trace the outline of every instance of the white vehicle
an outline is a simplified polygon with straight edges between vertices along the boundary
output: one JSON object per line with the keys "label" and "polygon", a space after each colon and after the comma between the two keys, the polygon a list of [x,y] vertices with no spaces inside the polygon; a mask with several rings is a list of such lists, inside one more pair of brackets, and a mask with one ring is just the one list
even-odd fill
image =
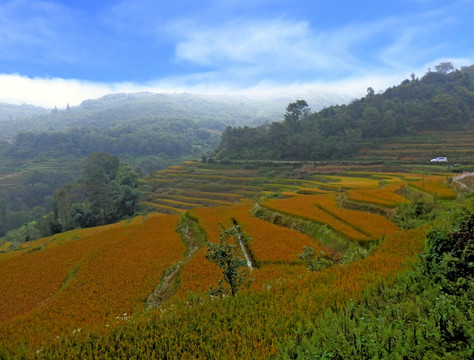
{"label": "white vehicle", "polygon": [[446,162],[448,161],[446,157],[437,157],[433,159],[431,159],[431,162]]}

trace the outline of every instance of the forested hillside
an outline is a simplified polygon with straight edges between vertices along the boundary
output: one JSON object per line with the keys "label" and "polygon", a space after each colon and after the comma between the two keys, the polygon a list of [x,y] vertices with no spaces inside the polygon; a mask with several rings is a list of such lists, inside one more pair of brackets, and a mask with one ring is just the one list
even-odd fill
{"label": "forested hillside", "polygon": [[254,123],[280,119],[284,108],[282,99],[275,99],[268,102],[240,98],[199,96],[190,94],[114,94],[95,100],[86,100],[80,106],[49,110],[25,105],[19,106],[0,104],[0,236],[29,222],[37,220],[52,210],[53,192],[67,182],[73,182],[80,178],[83,162],[92,152],[105,152],[121,158],[143,174],[192,158],[199,158],[216,147],[221,133],[227,124]]}
{"label": "forested hillside", "polygon": [[331,106],[317,112],[311,112],[306,100],[298,100],[288,106],[283,122],[275,122],[255,127],[227,127],[222,136],[220,144],[214,155],[220,159],[267,159],[290,160],[322,160],[347,158],[356,155],[358,150],[364,147],[376,147],[380,139],[412,135],[427,130],[447,131],[472,129],[474,121],[474,65],[455,70],[451,63],[440,63],[433,71],[429,71],[419,79],[413,73],[410,80],[404,80],[400,85],[389,88],[381,94],[375,94],[373,88],[368,88],[366,96],[347,105]]}
{"label": "forested hillside", "polygon": [[2,133],[0,136],[0,138],[5,136],[7,130],[3,130],[4,125],[20,122],[27,118],[37,115],[47,114],[48,110],[44,108],[27,104],[17,105],[5,103],[0,103],[0,124],[2,128]]}

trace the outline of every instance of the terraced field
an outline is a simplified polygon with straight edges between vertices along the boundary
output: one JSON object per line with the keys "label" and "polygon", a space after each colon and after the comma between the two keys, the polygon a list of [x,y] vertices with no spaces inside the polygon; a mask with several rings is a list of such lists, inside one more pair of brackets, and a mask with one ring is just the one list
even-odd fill
{"label": "terraced field", "polygon": [[[291,197],[302,195],[340,194],[346,191],[351,201],[374,204],[383,207],[393,207],[398,203],[407,201],[398,193],[401,188],[408,185],[413,188],[434,195],[436,192],[439,198],[452,198],[455,194],[445,183],[451,174],[447,173],[428,174],[427,169],[420,173],[396,172],[338,171],[339,175],[322,174],[304,170],[305,165],[275,165],[265,169],[243,169],[238,166],[228,166],[188,162],[180,166],[175,166],[151,174],[141,181],[141,188],[144,193],[143,203],[150,206],[159,212],[170,214],[181,214],[187,210],[202,206],[209,207],[230,205],[246,199],[257,200],[275,197]],[[262,176],[263,172],[268,176]]]}
{"label": "terraced field", "polygon": [[449,163],[454,163],[472,164],[474,157],[474,130],[468,131],[443,133],[425,131],[416,136],[408,138],[396,139],[392,140],[388,139],[375,148],[369,149],[362,149],[357,156],[359,159],[382,160],[396,160],[408,162],[417,162],[429,164],[431,159],[440,156],[447,156]]}
{"label": "terraced field", "polygon": [[[381,215],[342,207],[339,198],[348,197],[353,203],[370,204],[376,207],[390,208],[408,201],[399,190],[407,186],[412,192],[424,191],[440,198],[451,191],[446,181],[450,174],[423,175],[424,188],[419,186],[420,175],[406,173],[353,171],[337,175],[307,174],[295,179],[298,169],[288,165],[266,169],[243,169],[233,166],[218,168],[213,164],[187,163],[152,174],[141,182],[145,194],[143,202],[159,212],[107,226],[76,230],[27,243],[18,251],[8,251],[5,245],[0,250],[0,302],[0,343],[13,344],[21,342],[36,348],[56,342],[56,336],[71,336],[87,328],[104,331],[128,321],[130,316],[141,316],[148,295],[157,288],[164,293],[159,315],[167,326],[159,336],[172,342],[172,319],[189,310],[174,313],[172,307],[183,299],[193,298],[197,290],[202,294],[222,276],[220,270],[206,259],[205,241],[216,242],[219,236],[219,222],[227,227],[236,222],[252,239],[247,247],[254,266],[251,275],[253,281],[248,291],[261,297],[271,297],[265,304],[245,305],[252,317],[266,317],[276,331],[262,330],[266,335],[265,339],[257,338],[251,326],[242,326],[247,332],[238,334],[241,341],[254,344],[256,354],[273,353],[282,326],[294,326],[293,317],[319,316],[327,306],[338,306],[361,295],[364,290],[386,277],[400,271],[423,249],[425,229],[413,231],[399,231],[396,225]],[[323,253],[332,267],[309,273],[298,255],[309,246]],[[327,239],[339,239],[349,245],[355,256],[343,258],[333,250]],[[185,217],[199,228],[205,238],[195,242],[193,252],[189,249],[192,227],[183,228]],[[320,233],[305,233],[299,224],[314,223]],[[258,218],[252,215],[255,203],[266,211],[267,217]],[[280,220],[285,216],[291,217],[295,227],[286,227]],[[228,353],[233,346],[228,339],[221,338],[223,347]],[[211,322],[212,314],[211,310],[201,319]],[[173,343],[173,348],[186,345]],[[370,254],[365,250],[372,246]]]}
{"label": "terraced field", "polygon": [[0,291],[2,295],[0,299],[0,338],[6,338],[10,341],[22,340],[31,344],[41,344],[46,338],[50,341],[59,335],[72,332],[77,329],[88,327],[104,328],[107,323],[113,324],[142,305],[165,271],[182,258],[185,248],[175,230],[179,217],[173,216],[153,216],[128,224],[124,223],[81,231],[63,234],[56,240],[43,241],[43,246],[14,252],[18,256],[12,257],[0,253]]}

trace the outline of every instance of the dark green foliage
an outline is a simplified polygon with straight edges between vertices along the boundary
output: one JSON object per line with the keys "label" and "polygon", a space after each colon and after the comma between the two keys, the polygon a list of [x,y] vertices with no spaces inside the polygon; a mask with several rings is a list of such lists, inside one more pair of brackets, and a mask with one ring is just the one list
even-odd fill
{"label": "dark green foliage", "polygon": [[[53,209],[51,205],[53,192],[64,183],[73,179],[75,175],[75,170],[68,168],[64,168],[59,167],[43,168],[39,167],[31,170],[20,173],[12,184],[4,185],[0,187],[0,238],[9,231],[20,227],[35,220],[39,222],[45,215]],[[24,235],[18,235],[24,242],[26,235],[26,229],[22,229],[15,237],[23,231]],[[41,234],[45,233],[41,230]]]}
{"label": "dark green foliage", "polygon": [[424,269],[442,288],[446,293],[455,295],[462,291],[466,291],[471,285],[474,275],[474,211],[461,215],[453,226],[454,231],[444,231],[440,229],[433,230],[428,236],[429,249],[426,253],[424,259]]}
{"label": "dark green foliage", "polygon": [[446,230],[436,229],[428,235],[428,249],[415,269],[399,277],[393,281],[385,282],[366,294],[362,301],[353,301],[343,308],[327,310],[324,316],[314,323],[308,325],[304,332],[296,334],[293,341],[284,345],[281,349],[279,358],[284,359],[471,359],[474,355],[474,318],[472,310],[474,303],[474,245],[474,209],[470,203],[454,217],[452,228]]}
{"label": "dark green foliage", "polygon": [[297,256],[303,261],[304,261],[306,266],[309,271],[318,271],[324,268],[328,267],[332,265],[331,261],[323,257],[325,253],[322,251],[318,254],[316,250],[312,247],[308,247],[304,246],[304,252]]}
{"label": "dark green foliage", "polygon": [[138,175],[129,165],[120,162],[118,157],[105,153],[93,153],[86,159],[83,169],[83,178],[78,184],[66,184],[54,193],[54,220],[50,226],[61,229],[62,231],[80,227],[88,227],[108,224],[131,216],[138,210],[139,202],[139,193],[137,189]]}
{"label": "dark green foliage", "polygon": [[422,194],[418,194],[413,197],[409,203],[403,204],[397,206],[396,211],[392,216],[392,220],[402,229],[412,229],[418,227],[422,223],[433,218],[433,213],[432,213],[436,206],[432,199],[428,195]]}
{"label": "dark green foliage", "polygon": [[290,160],[333,160],[352,156],[363,146],[376,146],[376,139],[403,135],[425,130],[459,130],[472,128],[474,116],[474,76],[472,70],[474,66],[464,67],[459,70],[451,71],[452,63],[441,63],[437,72],[429,72],[419,80],[412,76],[412,81],[406,80],[399,85],[388,89],[383,94],[375,94],[371,87],[366,96],[347,105],[329,107],[311,114],[304,99],[289,104],[283,122],[275,122],[255,128],[247,127],[227,127],[223,134],[215,156],[222,159],[267,159]]}
{"label": "dark green foliage", "polygon": [[[227,229],[220,223],[221,229],[219,235],[219,243],[207,243],[207,250],[206,259],[214,263],[222,269],[224,280],[228,287],[227,289],[221,279],[217,288],[211,289],[211,294],[221,296],[227,294],[229,290],[233,297],[241,287],[247,283],[247,278],[249,274],[249,268],[245,259],[244,248],[251,239],[243,232],[237,224]],[[233,237],[233,243],[229,242]]]}
{"label": "dark green foliage", "polygon": [[[76,181],[80,178],[79,170],[85,158],[94,152],[106,152],[120,157],[132,165],[143,176],[151,172],[204,154],[217,146],[220,134],[225,129],[225,124],[250,118],[253,109],[244,108],[233,99],[221,100],[190,95],[166,94],[117,94],[94,100],[86,100],[79,106],[61,110],[56,109],[51,113],[45,109],[23,105],[15,106],[0,104],[0,180],[3,174],[29,171],[30,167],[48,168],[48,177],[28,184],[27,190],[19,183],[7,188],[0,184],[0,193],[7,193],[3,198],[6,208],[6,218],[0,218],[0,238],[9,231],[19,227],[51,211],[51,198],[55,190],[68,181]],[[42,176],[47,172],[40,170]]]}

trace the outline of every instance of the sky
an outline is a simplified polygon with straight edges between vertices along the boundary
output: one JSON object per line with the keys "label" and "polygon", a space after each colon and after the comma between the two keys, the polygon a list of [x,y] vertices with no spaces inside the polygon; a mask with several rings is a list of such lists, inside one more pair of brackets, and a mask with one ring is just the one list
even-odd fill
{"label": "sky", "polygon": [[226,94],[272,94],[305,91],[342,94],[357,97],[365,95],[367,87],[382,91],[401,82],[413,73],[420,77],[440,62],[451,61],[457,69],[474,63],[474,0],[172,0],[71,0],[67,1],[19,0],[0,0],[0,102],[62,108],[111,93],[122,92],[181,92]]}

